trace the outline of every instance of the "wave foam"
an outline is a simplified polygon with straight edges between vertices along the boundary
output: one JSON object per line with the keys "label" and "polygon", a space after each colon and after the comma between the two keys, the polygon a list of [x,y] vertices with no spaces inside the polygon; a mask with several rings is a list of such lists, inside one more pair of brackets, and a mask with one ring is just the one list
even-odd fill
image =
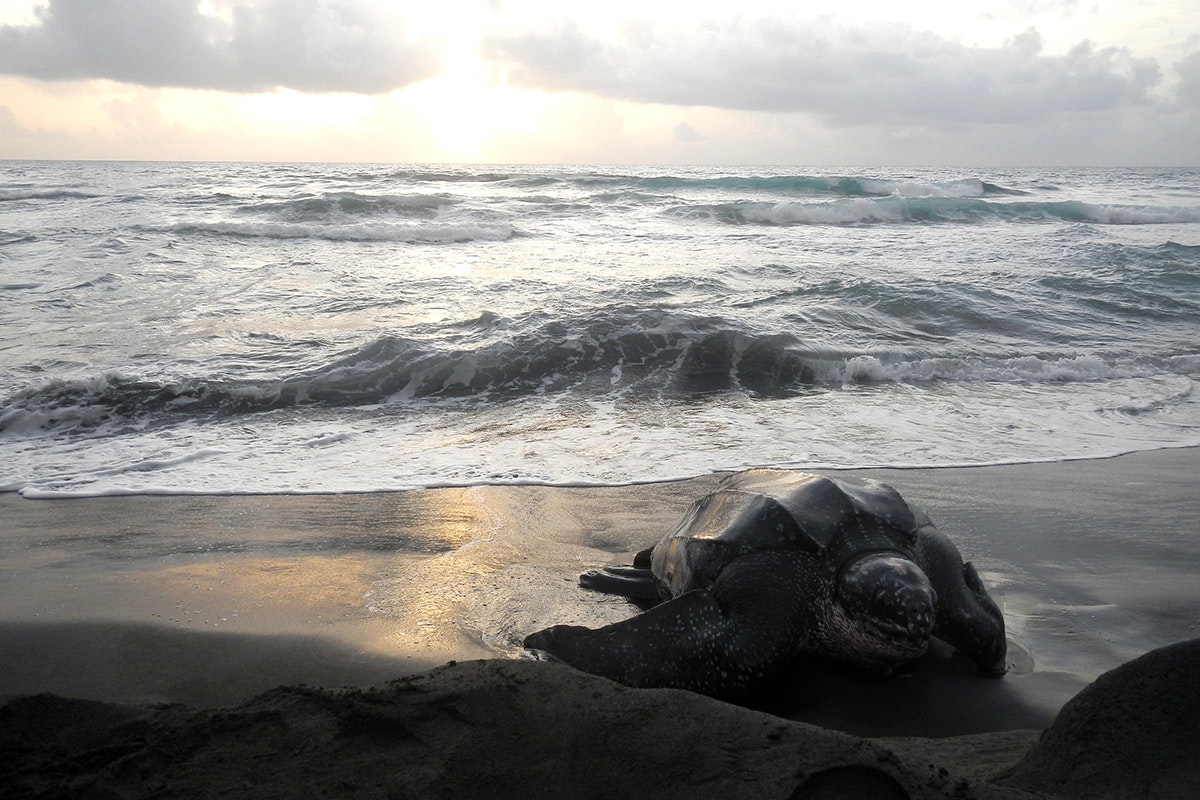
{"label": "wave foam", "polygon": [[974,358],[933,358],[885,363],[873,356],[856,356],[834,365],[823,373],[826,380],[848,383],[912,383],[935,382],[971,383],[986,382],[1009,383],[1054,383],[1103,381],[1162,374],[1170,366],[1113,362],[1096,356],[1040,357],[1031,355],[996,359]]}

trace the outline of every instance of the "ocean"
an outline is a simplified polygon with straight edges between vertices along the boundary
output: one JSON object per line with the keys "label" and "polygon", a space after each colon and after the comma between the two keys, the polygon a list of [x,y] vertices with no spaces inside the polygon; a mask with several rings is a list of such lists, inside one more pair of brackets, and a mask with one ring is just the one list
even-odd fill
{"label": "ocean", "polygon": [[361,492],[488,483],[611,485],[681,478],[757,464],[812,468],[979,465],[1089,458],[1200,443],[1200,169],[886,169],[47,162],[9,162],[0,165],[0,489],[38,498],[96,495]]}

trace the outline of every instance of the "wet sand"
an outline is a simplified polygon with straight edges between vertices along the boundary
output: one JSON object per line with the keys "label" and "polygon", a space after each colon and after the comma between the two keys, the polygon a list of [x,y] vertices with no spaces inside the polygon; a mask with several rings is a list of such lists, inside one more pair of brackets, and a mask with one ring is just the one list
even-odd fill
{"label": "wet sand", "polygon": [[[435,695],[465,680],[486,696],[517,684],[516,700],[480,709],[478,736],[520,716],[556,726],[563,752],[589,752],[627,734],[630,718],[666,694],[626,690],[556,665],[519,660],[522,636],[552,623],[603,624],[634,613],[626,603],[579,590],[574,578],[584,568],[625,561],[672,526],[685,506],[716,480],[706,477],[680,482],[604,488],[480,487],[353,495],[242,497],[129,497],[41,501],[0,494],[0,699],[42,692],[134,707],[92,706],[100,720],[138,720],[180,733],[199,718],[165,717],[150,704],[175,703],[194,709],[237,707],[229,712],[342,704],[347,694],[316,689],[299,704],[289,695],[252,696],[285,685],[366,687],[415,673]],[[810,733],[809,722],[857,753],[901,737],[920,746],[888,745],[889,757],[908,770],[939,763],[980,792],[1001,788],[981,780],[1017,762],[1068,701],[1100,675],[1153,649],[1200,636],[1200,450],[1179,449],[1102,460],[962,469],[857,471],[887,480],[927,512],[977,566],[1005,613],[1010,636],[1010,673],[999,681],[977,678],[942,651],[932,652],[908,677],[881,679],[810,667],[752,711],[676,692],[669,701],[711,721]],[[24,699],[8,707],[5,726],[83,717],[79,705],[35,712]],[[709,754],[753,783],[745,747],[717,742]],[[580,716],[599,714],[611,725],[577,727]],[[475,662],[481,658],[510,660],[462,664],[436,673],[424,672],[448,661]],[[820,771],[807,761],[780,784]]]}

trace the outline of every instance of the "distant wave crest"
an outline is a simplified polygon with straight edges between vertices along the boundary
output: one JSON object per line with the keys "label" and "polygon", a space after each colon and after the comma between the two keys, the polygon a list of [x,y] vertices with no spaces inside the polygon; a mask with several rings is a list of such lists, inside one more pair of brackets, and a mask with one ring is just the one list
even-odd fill
{"label": "distant wave crest", "polygon": [[252,221],[246,222],[217,221],[180,223],[168,226],[167,230],[175,233],[288,240],[297,239],[317,239],[329,241],[364,242],[393,242],[415,244],[447,244],[477,241],[505,241],[518,234],[512,225],[501,223],[471,222],[358,222],[346,224]]}
{"label": "distant wave crest", "polygon": [[1027,191],[973,177],[947,181],[931,182],[905,178],[874,178],[858,176],[785,174],[781,175],[755,175],[693,176],[678,174],[651,175],[599,172],[547,174],[532,176],[525,173],[404,170],[391,177],[416,184],[506,183],[515,187],[528,188],[561,185],[584,189],[618,190],[623,189],[657,192],[673,192],[693,190],[718,190],[799,195],[864,197],[911,196],[975,197],[1028,195]]}
{"label": "distant wave crest", "polygon": [[352,191],[338,191],[276,199],[257,199],[241,203],[237,209],[238,215],[265,215],[296,221],[316,220],[320,221],[373,216],[388,216],[432,218],[440,211],[455,205],[460,201],[447,193],[376,194]]}
{"label": "distant wave crest", "polygon": [[94,199],[102,195],[76,190],[60,188],[31,188],[0,188],[0,202],[12,202],[34,200],[60,200],[83,199]]}
{"label": "distant wave crest", "polygon": [[463,199],[444,193],[417,192],[403,193],[374,193],[362,191],[335,191],[319,193],[303,193],[292,196],[239,198],[229,195],[220,195],[202,200],[200,205],[211,205],[215,200],[222,208],[221,217],[181,221],[153,228],[179,234],[286,240],[308,239],[355,242],[392,242],[416,244],[447,244],[480,241],[504,241],[518,234],[516,228],[501,216],[483,209],[461,208]]}
{"label": "distant wave crest", "polygon": [[1029,194],[1022,190],[1009,188],[977,178],[970,178],[941,182],[926,182],[911,180],[836,176],[736,176],[712,178],[686,178],[671,176],[638,178],[635,182],[638,187],[659,191],[698,188],[802,195],[857,197],[974,197],[1020,195]]}
{"label": "distant wave crest", "polygon": [[790,226],[811,225],[839,225],[843,226],[910,223],[968,223],[1061,221],[1107,225],[1138,225],[1200,222],[1200,208],[1184,207],[1149,207],[1098,205],[1074,201],[1052,202],[1013,201],[999,202],[973,198],[887,196],[880,198],[859,198],[826,202],[771,202],[739,201],[730,203],[682,205],[667,210],[669,215],[688,220],[705,220],[734,225]]}

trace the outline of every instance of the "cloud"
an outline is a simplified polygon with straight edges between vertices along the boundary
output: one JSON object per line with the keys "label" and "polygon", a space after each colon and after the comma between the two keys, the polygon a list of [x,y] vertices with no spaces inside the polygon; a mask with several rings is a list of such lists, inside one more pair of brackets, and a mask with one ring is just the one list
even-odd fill
{"label": "cloud", "polygon": [[441,69],[433,42],[408,38],[395,20],[363,0],[267,0],[257,3],[226,4],[223,15],[202,14],[195,0],[53,0],[38,9],[36,25],[0,27],[0,72],[48,80],[105,79],[151,87],[180,87],[255,92],[284,87],[307,92],[383,93],[430,77]]}
{"label": "cloud", "polygon": [[702,141],[705,137],[692,125],[685,122],[676,125],[673,130],[673,137],[676,142],[687,142]]}
{"label": "cloud", "polygon": [[17,121],[16,117],[11,108],[5,105],[0,105],[0,132],[10,135],[18,134],[23,132]]}
{"label": "cloud", "polygon": [[588,35],[571,21],[560,21],[535,32],[491,32],[484,40],[485,54],[507,72],[509,82],[524,87],[579,91],[638,102],[758,111],[813,112],[836,124],[887,123],[1035,123],[1069,112],[1102,112],[1149,102],[1148,93],[1161,77],[1156,60],[1136,58],[1122,48],[1098,48],[1085,41],[1064,55],[1043,55],[1040,36],[1031,29],[998,48],[969,47],[956,41],[898,24],[848,26],[822,17],[810,22],[763,19],[707,23],[687,32],[664,32],[651,25],[627,26],[607,40]]}
{"label": "cloud", "polygon": [[1200,50],[1189,54],[1178,62],[1175,67],[1180,79],[1177,95],[1180,103],[1184,107],[1200,111]]}
{"label": "cloud", "polygon": [[1068,13],[1078,7],[1078,0],[1010,0],[1011,5],[1017,14],[1024,16],[1030,16],[1054,12]]}

